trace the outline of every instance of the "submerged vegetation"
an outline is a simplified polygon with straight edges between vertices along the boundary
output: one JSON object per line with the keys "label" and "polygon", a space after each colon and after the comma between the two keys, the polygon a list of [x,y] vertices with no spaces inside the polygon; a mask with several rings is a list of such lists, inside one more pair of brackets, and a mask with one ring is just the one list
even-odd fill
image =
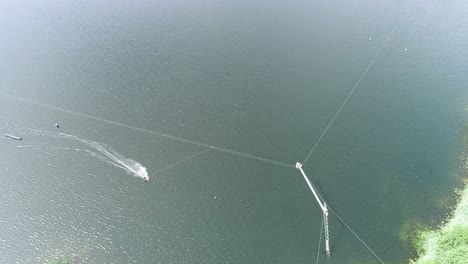
{"label": "submerged vegetation", "polygon": [[66,258],[55,258],[50,260],[45,263],[47,264],[72,264],[75,262],[70,258],[64,257]]}
{"label": "submerged vegetation", "polygon": [[[419,255],[418,259],[409,261],[412,264],[468,264],[468,184],[465,184],[464,191],[459,193],[459,202],[451,218],[440,228],[436,230],[430,230],[426,228],[421,228],[416,234],[413,239],[413,246]],[[462,164],[464,171],[464,182],[467,183],[468,175],[468,122],[464,130],[464,152],[462,156]]]}
{"label": "submerged vegetation", "polygon": [[450,264],[468,264],[468,226],[464,226],[458,224],[452,227],[444,228],[441,230],[428,230],[419,232],[414,241],[414,245],[421,257],[418,260],[410,261],[410,263],[417,264],[439,264],[443,263]]}
{"label": "submerged vegetation", "polygon": [[48,259],[49,260],[45,261],[45,264],[74,264],[81,263],[81,261],[79,261],[78,257],[74,255],[72,256],[61,255]]}

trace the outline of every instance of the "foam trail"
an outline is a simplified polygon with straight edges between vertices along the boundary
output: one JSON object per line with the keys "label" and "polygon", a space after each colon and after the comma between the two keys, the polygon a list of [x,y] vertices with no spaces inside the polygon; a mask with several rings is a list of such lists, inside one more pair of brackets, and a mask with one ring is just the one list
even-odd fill
{"label": "foam trail", "polygon": [[100,153],[106,157],[111,161],[113,165],[124,169],[131,174],[135,176],[140,177],[148,181],[149,177],[146,168],[141,164],[131,159],[126,158],[120,154],[115,151],[109,150],[104,147],[98,143],[93,141],[88,141],[75,136],[63,133],[58,133],[62,137],[77,140],[87,145],[96,150]]}
{"label": "foam trail", "polygon": [[144,179],[149,179],[147,171],[145,167],[141,164],[133,160],[124,157],[118,153],[114,151],[105,149],[105,148],[96,142],[89,142],[89,146],[90,146],[104,155],[114,162],[116,165],[120,165],[125,168],[126,168],[128,172],[132,173],[133,175],[138,176]]}
{"label": "foam trail", "polygon": [[52,149],[69,150],[79,152],[86,152],[84,153],[91,155],[89,156],[95,157],[102,161],[117,167],[122,169],[127,170],[127,168],[119,165],[114,162],[109,160],[109,159],[104,156],[98,154],[92,151],[85,149],[74,148],[62,147],[52,147]]}
{"label": "foam trail", "polygon": [[137,177],[140,177],[146,180],[150,180],[146,169],[141,163],[127,158],[115,151],[111,149],[107,149],[103,146],[97,142],[85,140],[80,138],[76,136],[63,133],[59,133],[54,135],[49,132],[41,130],[35,129],[27,129],[30,131],[42,135],[54,137],[70,139],[73,140],[78,141],[90,147],[98,152],[99,154],[93,152],[88,150],[75,149],[71,148],[62,148],[65,149],[79,151],[83,151],[101,160],[119,168],[123,169],[129,173]]}

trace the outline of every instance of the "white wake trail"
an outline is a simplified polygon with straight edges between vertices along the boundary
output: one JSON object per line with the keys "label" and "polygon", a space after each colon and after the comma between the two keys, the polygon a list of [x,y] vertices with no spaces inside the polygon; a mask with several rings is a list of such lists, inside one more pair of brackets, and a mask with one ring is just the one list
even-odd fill
{"label": "white wake trail", "polygon": [[119,153],[113,150],[109,147],[105,147],[97,142],[93,141],[89,141],[78,137],[73,135],[63,133],[53,134],[49,132],[41,130],[35,129],[28,129],[31,131],[42,135],[63,138],[69,139],[80,142],[98,152],[98,153],[89,150],[85,150],[68,148],[62,148],[65,149],[80,151],[83,151],[100,160],[122,169],[128,173],[136,177],[139,177],[147,181],[149,180],[147,169],[140,163],[134,160],[125,157]]}
{"label": "white wake trail", "polygon": [[127,171],[136,176],[138,176],[146,180],[148,180],[149,179],[147,171],[145,167],[141,164],[131,159],[126,158],[120,154],[110,149],[108,150],[106,149],[101,145],[96,142],[88,142],[88,145],[96,150],[111,160],[116,164],[114,165],[120,165],[125,168],[127,169]]}
{"label": "white wake trail", "polygon": [[140,163],[131,159],[127,158],[115,151],[111,149],[107,149],[103,146],[96,142],[92,141],[88,141],[80,138],[76,136],[63,133],[59,133],[60,136],[64,138],[68,138],[72,139],[77,140],[87,145],[100,153],[110,160],[114,166],[125,169],[129,173],[137,177],[141,177],[145,180],[149,180],[149,177],[146,168]]}
{"label": "white wake trail", "polygon": [[107,157],[94,152],[86,149],[73,148],[63,147],[52,147],[52,149],[67,150],[79,152],[84,152],[89,155],[109,164],[115,166],[124,170],[127,170],[127,168],[119,165],[115,163],[115,162],[108,159]]}

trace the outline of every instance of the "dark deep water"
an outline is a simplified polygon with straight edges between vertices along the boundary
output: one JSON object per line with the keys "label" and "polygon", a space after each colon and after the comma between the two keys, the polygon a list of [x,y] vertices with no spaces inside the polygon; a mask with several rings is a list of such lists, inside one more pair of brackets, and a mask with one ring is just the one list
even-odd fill
{"label": "dark deep water", "polygon": [[[59,255],[75,256],[83,263],[313,263],[316,258],[321,222],[321,212],[298,170],[156,135],[153,131],[290,164],[303,160],[398,21],[398,27],[303,168],[328,203],[386,263],[406,263],[411,254],[406,237],[415,223],[437,225],[446,211],[454,190],[459,184],[459,156],[461,149],[461,131],[467,110],[466,75],[468,6],[465,1],[301,1],[110,1],[6,1],[0,2],[0,132],[22,136],[23,142],[0,138],[0,263],[40,263]],[[376,258],[330,214],[331,263],[378,263]],[[151,179],[146,185],[118,162],[134,167],[137,162],[145,166]],[[321,264],[326,259],[321,245]],[[61,123],[60,129],[53,128],[56,121]]]}

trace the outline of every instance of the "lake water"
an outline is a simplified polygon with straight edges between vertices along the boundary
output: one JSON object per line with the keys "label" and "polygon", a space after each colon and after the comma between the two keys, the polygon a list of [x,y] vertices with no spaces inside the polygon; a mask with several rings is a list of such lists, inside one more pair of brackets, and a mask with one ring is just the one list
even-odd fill
{"label": "lake water", "polygon": [[[412,255],[407,238],[416,224],[436,226],[453,203],[453,190],[460,185],[460,160],[463,123],[467,115],[467,19],[465,1],[286,1],[168,1],[50,1],[0,1],[0,132],[22,136],[23,141],[0,139],[0,263],[40,263],[57,256],[76,256],[77,263],[312,263],[317,259],[322,213],[298,170],[284,165],[302,162],[394,27],[398,26],[303,168],[327,202],[385,263],[406,263]],[[380,263],[332,213],[330,217],[331,263]],[[146,185],[140,177],[144,166],[151,180]],[[327,263],[322,241],[318,263]]]}

